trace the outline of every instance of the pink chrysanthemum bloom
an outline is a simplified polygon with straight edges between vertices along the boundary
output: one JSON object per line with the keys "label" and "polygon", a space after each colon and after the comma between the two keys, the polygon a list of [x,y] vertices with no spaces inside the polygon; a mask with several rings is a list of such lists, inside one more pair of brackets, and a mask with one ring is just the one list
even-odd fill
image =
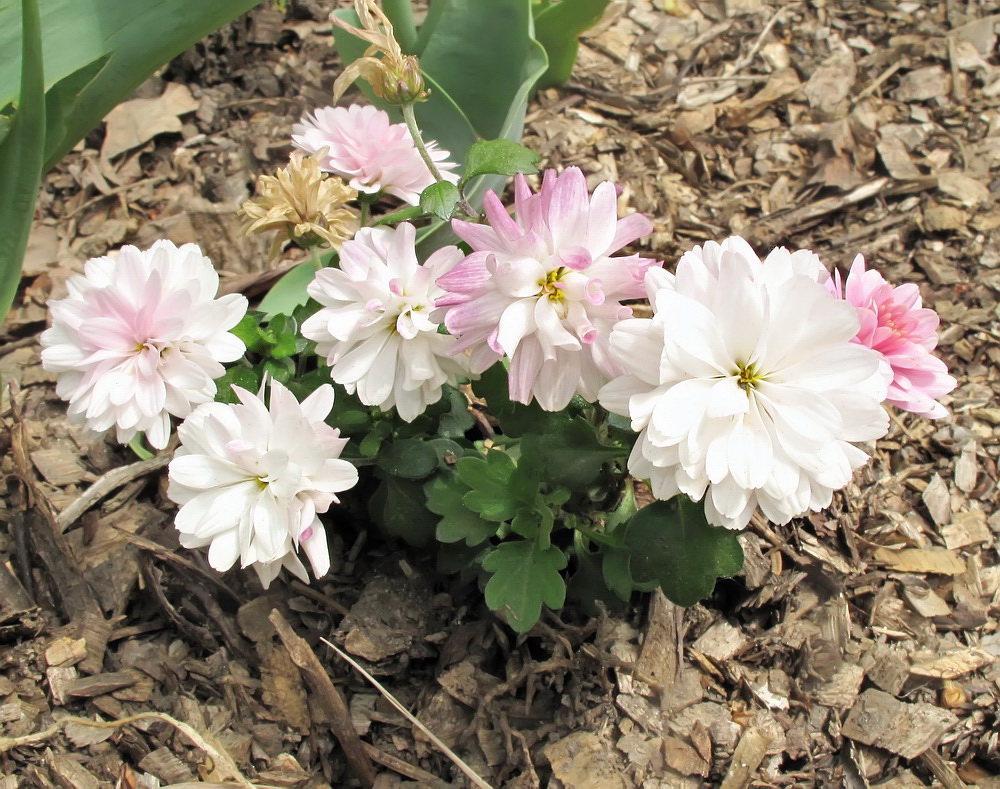
{"label": "pink chrysanthemum bloom", "polygon": [[403,420],[410,422],[441,398],[443,384],[457,385],[457,377],[468,375],[465,355],[452,356],[455,338],[438,332],[439,324],[430,318],[437,298],[445,293],[435,282],[464,257],[455,245],[436,250],[422,266],[418,263],[415,250],[415,228],[404,222],[395,228],[364,228],[340,249],[340,268],[326,268],[317,273],[307,292],[324,307],[303,323],[302,335],[317,342],[317,353],[326,358],[333,380],[357,395],[364,404],[385,409],[395,407]]}
{"label": "pink chrysanthemum bloom", "polygon": [[625,371],[608,344],[612,326],[633,313],[621,301],[644,297],[643,274],[659,262],[636,255],[612,257],[615,252],[652,230],[652,223],[640,213],[617,219],[617,190],[612,182],[602,182],[590,197],[583,172],[573,166],[560,174],[547,169],[539,192],[533,195],[523,175],[515,177],[515,211],[513,219],[495,194],[488,191],[483,202],[488,225],[452,220],[454,232],[471,246],[474,251],[438,282],[450,294],[436,303],[446,309],[445,326],[459,339],[455,352],[471,351],[472,372],[481,373],[504,356],[510,358],[509,387],[511,399],[526,404],[534,397],[544,410],[559,411],[577,394],[593,403],[601,385]]}
{"label": "pink chrysanthemum bloom", "polygon": [[887,401],[899,408],[930,418],[940,418],[948,415],[947,409],[935,400],[956,388],[957,381],[950,375],[944,362],[932,354],[937,342],[938,316],[932,309],[923,308],[918,286],[910,282],[893,288],[876,270],[866,270],[863,255],[856,255],[845,283],[841,282],[839,271],[827,287],[839,298],[843,298],[856,308],[861,327],[853,341],[879,352],[891,369],[892,381],[889,386]]}
{"label": "pink chrysanthemum bloom", "polygon": [[[326,107],[318,109],[293,127],[292,141],[296,146],[312,154],[324,153],[318,157],[322,170],[340,175],[358,192],[373,194],[384,191],[412,205],[418,205],[420,193],[435,180],[416,148],[405,122],[392,124],[387,113],[369,105],[352,105],[348,107]],[[424,142],[428,152],[443,178],[456,184],[460,176],[450,171],[458,165],[447,160],[450,152],[438,149],[434,141]]]}
{"label": "pink chrysanthemum bloom", "polygon": [[868,456],[851,442],[871,441],[885,434],[889,419],[881,406],[888,383],[876,352],[852,342],[859,325],[853,309],[826,291],[818,258],[805,251],[774,250],[763,263],[745,240],[734,236],[720,245],[712,242],[682,255],[675,275],[652,268],[645,277],[654,317],[622,321],[611,334],[611,347],[627,368],[627,374],[602,387],[599,401],[610,411],[629,417],[639,435],[628,462],[632,475],[650,480],[653,495],[664,500],[682,492],[695,500],[704,499],[705,513],[710,523],[733,529],[744,529],[756,508],[776,524],[829,505],[834,490],[844,487]]}
{"label": "pink chrysanthemum bloom", "polygon": [[269,407],[263,402],[264,386],[256,396],[241,387],[232,386],[240,404],[205,403],[197,408],[178,428],[181,444],[169,466],[168,496],[181,506],[174,521],[183,546],[191,549],[208,545],[209,564],[218,571],[226,571],[239,559],[242,567],[252,566],[266,589],[283,567],[307,583],[309,574],[296,553],[300,546],[310,561],[315,578],[329,572],[330,560],[325,528],[318,516],[339,500],[335,494],[353,487],[358,481],[357,468],[339,456],[348,440],[324,422],[334,404],[333,386],[322,385],[300,404],[284,386],[272,380]]}
{"label": "pink chrysanthemum bloom", "polygon": [[176,247],[171,241],[159,240],[146,252],[129,245],[122,248],[116,259],[105,257],[90,259],[85,266],[85,276],[68,280],[69,297],[49,302],[53,325],[41,335],[43,367],[58,374],[57,393],[69,402],[68,417],[99,433],[115,427],[118,442],[127,443],[141,430],[154,448],[165,448],[171,431],[170,416],[186,417],[196,405],[215,399],[217,378],[225,372],[222,363],[236,360],[246,351],[243,342],[229,332],[247,312],[247,299],[236,293],[216,298],[220,279],[210,261],[194,243]]}

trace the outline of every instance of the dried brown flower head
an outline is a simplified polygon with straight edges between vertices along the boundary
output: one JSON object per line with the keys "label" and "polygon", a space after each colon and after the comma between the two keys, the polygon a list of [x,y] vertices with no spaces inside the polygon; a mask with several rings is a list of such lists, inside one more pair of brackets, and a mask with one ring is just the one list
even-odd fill
{"label": "dried brown flower head", "polygon": [[318,159],[295,150],[287,167],[278,170],[275,176],[263,175],[258,179],[257,196],[243,203],[238,213],[247,220],[244,227],[245,234],[278,231],[271,252],[275,256],[286,240],[304,248],[327,245],[336,250],[356,233],[359,226],[358,214],[345,204],[357,198],[357,192],[340,179],[329,176],[320,170]]}
{"label": "dried brown flower head", "polygon": [[[354,0],[355,10],[362,24],[361,28],[354,27],[334,15],[330,17],[333,24],[369,43],[363,57],[349,64],[335,82],[333,100],[334,105],[352,83],[360,77],[370,84],[375,95],[390,103],[401,104],[425,100],[429,94],[420,71],[419,62],[415,56],[404,54],[395,38],[392,23],[374,0]],[[381,52],[382,58],[376,57]]]}

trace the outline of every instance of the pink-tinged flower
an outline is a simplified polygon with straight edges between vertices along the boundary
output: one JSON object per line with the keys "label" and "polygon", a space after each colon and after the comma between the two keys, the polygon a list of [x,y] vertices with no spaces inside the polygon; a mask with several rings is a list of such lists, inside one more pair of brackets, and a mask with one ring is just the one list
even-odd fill
{"label": "pink-tinged flower", "polygon": [[[435,181],[416,147],[405,123],[392,124],[387,113],[369,105],[352,105],[348,107],[326,107],[318,109],[293,127],[292,141],[296,146],[312,154],[324,153],[319,157],[322,170],[340,175],[348,181],[351,187],[362,193],[373,194],[384,191],[412,205],[418,205],[420,193]],[[424,143],[427,151],[443,178],[456,184],[459,176],[451,171],[458,165],[447,161],[448,151],[438,149],[434,141]]]}
{"label": "pink-tinged flower", "polygon": [[650,480],[653,495],[664,500],[682,492],[696,501],[704,497],[706,516],[711,523],[734,529],[744,528],[757,507],[776,524],[829,505],[833,491],[842,487],[869,457],[852,443],[873,440],[886,433],[889,418],[881,406],[888,384],[876,352],[852,342],[859,324],[851,306],[830,296],[810,257],[777,249],[762,263],[745,240],[734,236],[720,245],[712,242],[682,255],[675,275],[653,268],[645,275],[653,317],[623,321],[611,333],[611,347],[627,368],[627,374],[602,387],[599,401],[612,412],[631,417],[633,429],[640,433],[628,462],[632,475]]}
{"label": "pink-tinged flower", "polygon": [[931,418],[946,417],[949,411],[935,399],[952,391],[957,385],[943,361],[932,354],[937,342],[938,316],[932,309],[923,308],[918,286],[912,283],[893,287],[875,270],[866,270],[863,255],[856,255],[845,283],[841,282],[839,273],[828,285],[829,290],[855,307],[861,326],[853,341],[878,352],[891,369],[892,381],[889,386],[887,400],[898,408]]}
{"label": "pink-tinged flower", "polygon": [[105,257],[90,259],[85,266],[85,276],[68,280],[69,297],[49,303],[53,325],[41,335],[43,367],[58,374],[57,394],[69,402],[69,418],[101,433],[115,426],[118,442],[126,443],[142,431],[154,448],[165,448],[171,431],[170,415],[185,418],[195,406],[215,399],[216,381],[225,371],[221,363],[237,360],[245,351],[244,343],[229,332],[247,312],[247,299],[236,293],[216,298],[220,279],[210,261],[194,243],[179,247],[162,239],[144,252],[132,246],[123,246],[116,259]]}
{"label": "pink-tinged flower", "polygon": [[493,192],[486,193],[484,205],[488,226],[453,219],[453,231],[474,251],[438,282],[449,294],[437,303],[446,310],[445,325],[459,340],[455,352],[471,350],[472,372],[481,373],[505,355],[510,359],[509,378],[510,398],[526,405],[534,397],[545,410],[556,411],[565,407],[576,393],[593,403],[601,385],[625,371],[608,344],[612,326],[633,313],[621,301],[642,297],[644,271],[660,262],[633,256],[611,257],[615,252],[653,229],[650,220],[637,213],[618,219],[616,186],[603,181],[590,197],[583,172],[573,166],[560,174],[547,169],[539,192],[533,195],[522,175],[515,176],[515,211],[513,219]]}
{"label": "pink-tinged flower", "polygon": [[207,403],[196,408],[178,428],[181,444],[169,466],[168,496],[180,506],[175,522],[183,546],[191,549],[209,545],[208,561],[215,570],[226,571],[239,559],[242,567],[253,566],[265,589],[284,567],[307,583],[308,574],[296,551],[301,547],[310,562],[315,578],[329,572],[330,560],[325,530],[319,516],[339,501],[335,494],[355,486],[359,473],[351,463],[338,457],[348,441],[324,421],[334,405],[333,386],[322,385],[300,404],[284,386],[272,380],[269,407],[263,402],[264,386],[256,396],[241,387],[232,386],[240,404]]}
{"label": "pink-tinged flower", "polygon": [[302,335],[317,342],[317,353],[326,358],[333,380],[357,395],[364,404],[385,409],[395,407],[403,420],[412,421],[441,397],[443,384],[457,385],[457,376],[469,375],[465,355],[452,356],[455,338],[438,332],[439,324],[431,316],[437,298],[445,293],[435,282],[462,259],[462,253],[456,246],[446,246],[434,252],[423,266],[418,263],[415,251],[415,231],[413,226],[405,222],[394,228],[364,228],[340,249],[340,268],[326,268],[317,273],[307,292],[324,307],[303,323]]}

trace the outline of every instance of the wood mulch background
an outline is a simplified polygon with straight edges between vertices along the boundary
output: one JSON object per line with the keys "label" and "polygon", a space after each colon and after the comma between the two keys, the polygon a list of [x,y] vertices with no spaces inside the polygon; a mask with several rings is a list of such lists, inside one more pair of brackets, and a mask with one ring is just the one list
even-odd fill
{"label": "wood mulch background", "polygon": [[529,109],[527,141],[553,166],[580,165],[592,179],[620,181],[623,206],[649,214],[657,228],[642,248],[669,263],[691,245],[738,232],[764,251],[775,244],[813,248],[831,266],[847,266],[859,251],[894,283],[915,282],[942,319],[941,352],[961,384],[945,401],[952,415],[936,423],[895,412],[890,433],[830,510],[779,528],[756,522],[745,536],[746,569],[703,603],[682,611],[657,594],[638,597],[624,615],[592,617],[571,607],[519,639],[485,610],[477,590],[439,579],[425,559],[333,515],[334,570],[312,587],[284,580],[264,594],[249,573],[214,574],[201,554],[177,550],[162,459],[137,464],[122,449],[70,426],[38,355],[46,302],[87,259],[129,242],[143,247],[160,237],[200,243],[224,273],[227,288],[256,292],[270,277],[265,240],[243,238],[235,212],[256,178],[286,161],[291,123],[327,101],[337,70],[323,1],[300,0],[285,14],[264,6],[180,57],[123,105],[44,181],[20,299],[0,338],[0,376],[13,390],[0,407],[4,496],[0,516],[0,789],[193,786],[351,787],[373,777],[377,787],[470,785],[437,746],[319,640],[327,637],[363,662],[391,693],[492,786],[576,788],[1000,786],[1000,663],[997,481],[1000,338],[1000,60],[997,55],[998,6],[982,0],[666,0],[614,0],[604,21],[586,36],[571,83],[542,93]]}

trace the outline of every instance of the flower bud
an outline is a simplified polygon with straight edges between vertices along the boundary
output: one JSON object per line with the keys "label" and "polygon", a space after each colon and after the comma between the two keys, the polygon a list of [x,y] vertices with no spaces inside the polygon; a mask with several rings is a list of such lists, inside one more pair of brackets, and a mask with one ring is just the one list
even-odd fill
{"label": "flower bud", "polygon": [[386,57],[382,61],[382,67],[372,85],[375,94],[389,103],[399,105],[419,101],[425,101],[431,92],[426,88],[417,57],[410,55],[406,55],[399,59]]}

